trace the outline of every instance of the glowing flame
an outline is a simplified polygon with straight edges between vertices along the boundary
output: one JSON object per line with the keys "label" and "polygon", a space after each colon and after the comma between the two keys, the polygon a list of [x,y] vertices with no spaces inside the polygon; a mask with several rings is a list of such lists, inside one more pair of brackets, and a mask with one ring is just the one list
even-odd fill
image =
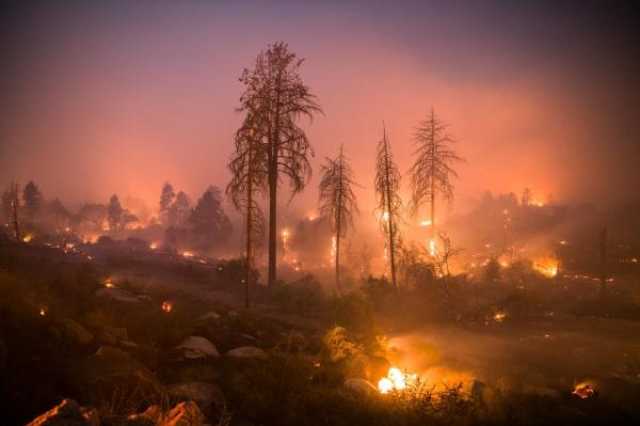
{"label": "glowing flame", "polygon": [[164,301],[161,306],[161,308],[165,313],[169,313],[172,311],[173,307],[172,303],[167,301]]}
{"label": "glowing flame", "polygon": [[334,263],[335,261],[335,257],[337,250],[337,241],[335,236],[333,236],[330,250],[331,262]]}
{"label": "glowing flame", "polygon": [[391,367],[388,371],[387,376],[380,379],[378,383],[378,389],[381,394],[386,394],[392,391],[401,391],[407,388],[407,386],[414,384],[417,380],[417,375],[403,372],[398,367]]}
{"label": "glowing flame", "polygon": [[432,238],[428,240],[428,249],[430,256],[435,257],[436,257],[438,253],[437,246],[435,239]]}
{"label": "glowing flame", "polygon": [[46,316],[47,314],[47,308],[45,307],[41,307],[39,311],[39,315],[42,316]]}
{"label": "glowing flame", "polygon": [[24,236],[22,240],[24,241],[22,242],[29,243],[33,238],[33,234],[28,234]]}
{"label": "glowing flame", "polygon": [[493,318],[496,322],[500,323],[504,321],[507,317],[507,314],[504,312],[498,312],[494,314]]}
{"label": "glowing flame", "polygon": [[183,251],[182,254],[182,256],[186,258],[190,258],[194,257],[194,253],[190,251]]}
{"label": "glowing flame", "polygon": [[152,242],[149,246],[150,249],[152,250],[156,250],[158,248],[158,244],[156,242]]}
{"label": "glowing flame", "polygon": [[104,286],[107,288],[114,288],[115,286],[116,285],[112,282],[111,278],[106,278],[104,282]]}
{"label": "glowing flame", "polygon": [[421,221],[420,221],[419,225],[422,227],[428,227],[432,225],[432,221],[429,219],[425,219]]}
{"label": "glowing flame", "polygon": [[558,260],[554,258],[550,257],[546,257],[534,261],[533,266],[535,270],[543,275],[548,278],[553,278],[558,274],[559,264]]}
{"label": "glowing flame", "polygon": [[572,393],[582,399],[587,399],[595,395],[596,391],[595,387],[591,383],[587,382],[583,382],[576,385]]}

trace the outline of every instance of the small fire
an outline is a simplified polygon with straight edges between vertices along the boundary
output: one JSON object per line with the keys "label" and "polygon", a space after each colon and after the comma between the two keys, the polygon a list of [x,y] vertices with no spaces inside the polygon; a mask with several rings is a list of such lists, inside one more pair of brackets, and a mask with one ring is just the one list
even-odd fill
{"label": "small fire", "polygon": [[156,250],[158,248],[158,244],[156,242],[152,242],[149,246],[150,249],[152,250]]}
{"label": "small fire", "polygon": [[438,253],[437,246],[435,239],[432,238],[428,240],[428,249],[430,256],[435,257],[436,257]]}
{"label": "small fire", "polygon": [[432,221],[429,219],[425,219],[421,221],[420,221],[419,225],[421,226],[419,227],[428,227],[432,225]]}
{"label": "small fire", "polygon": [[28,234],[23,237],[23,242],[28,243],[33,240],[33,234]]}
{"label": "small fire", "polygon": [[182,256],[186,258],[190,258],[194,257],[194,253],[190,251],[183,251],[182,254]]}
{"label": "small fire", "polygon": [[401,391],[405,389],[409,386],[417,382],[417,375],[403,372],[398,367],[391,367],[388,371],[387,375],[379,380],[378,385],[378,389],[381,394],[386,394],[392,391]]}
{"label": "small fire", "polygon": [[576,385],[572,393],[582,399],[587,399],[596,395],[596,391],[595,387],[591,383],[587,382],[583,382]]}
{"label": "small fire", "polygon": [[169,313],[172,311],[173,307],[172,303],[168,301],[164,301],[161,306],[161,308],[165,313]]}
{"label": "small fire", "polygon": [[104,286],[107,288],[114,288],[115,286],[115,284],[113,283],[111,278],[106,278],[104,282]]}
{"label": "small fire", "polygon": [[507,317],[507,314],[504,312],[498,312],[494,314],[493,318],[496,322],[500,323],[504,321]]}
{"label": "small fire", "polygon": [[330,251],[331,261],[333,264],[335,261],[335,257],[337,250],[337,241],[335,236],[333,236],[332,239]]}
{"label": "small fire", "polygon": [[39,311],[39,315],[42,316],[46,316],[47,314],[47,308],[45,307],[41,307]]}
{"label": "small fire", "polygon": [[550,257],[546,257],[534,261],[533,266],[534,270],[535,270],[543,275],[548,278],[554,278],[558,273],[559,266],[559,262],[557,259]]}

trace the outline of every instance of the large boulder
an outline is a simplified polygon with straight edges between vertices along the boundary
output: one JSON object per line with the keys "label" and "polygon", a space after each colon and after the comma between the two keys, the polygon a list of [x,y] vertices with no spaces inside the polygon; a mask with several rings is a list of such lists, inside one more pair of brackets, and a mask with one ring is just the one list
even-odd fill
{"label": "large boulder", "polygon": [[220,355],[214,344],[204,337],[198,336],[189,336],[180,344],[175,348],[180,351],[183,357],[187,359],[196,359],[210,357],[219,357]]}
{"label": "large boulder", "polygon": [[213,311],[209,311],[198,318],[198,320],[203,322],[212,321],[216,321],[220,319],[222,317],[217,312]]}
{"label": "large boulder", "polygon": [[98,297],[105,298],[119,302],[126,303],[140,303],[141,301],[139,297],[130,292],[123,289],[118,288],[114,287],[108,288],[103,288],[96,291],[96,296]]}
{"label": "large boulder", "polygon": [[82,407],[76,402],[70,399],[64,399],[62,402],[33,420],[26,426],[99,426],[100,423],[98,415],[95,409],[89,409]]}
{"label": "large boulder", "polygon": [[62,320],[61,320],[57,328],[58,331],[64,339],[72,343],[73,344],[84,345],[88,344],[92,342],[94,337],[86,328],[72,319],[67,318]]}
{"label": "large boulder", "polygon": [[351,378],[344,381],[344,387],[355,394],[359,396],[368,396],[377,393],[377,388],[370,382],[364,379],[360,378]]}
{"label": "large boulder", "polygon": [[128,334],[126,328],[113,327],[107,326],[103,326],[98,336],[98,340],[103,343],[114,346],[123,341],[128,341]]}
{"label": "large boulder", "polygon": [[204,424],[205,418],[201,411],[196,403],[192,401],[182,402],[178,404],[167,413],[163,415],[161,420],[157,424],[157,426],[201,426]]}
{"label": "large boulder", "polygon": [[203,382],[187,382],[171,385],[168,389],[168,393],[175,398],[182,400],[190,400],[196,402],[202,411],[207,412],[211,411],[213,409],[222,410],[225,404],[225,401],[223,393],[217,385]]}
{"label": "large boulder", "polygon": [[268,354],[264,350],[254,346],[243,346],[228,351],[225,355],[232,358],[241,359],[264,359],[268,358]]}
{"label": "large boulder", "polygon": [[122,426],[155,426],[162,419],[163,413],[161,408],[157,405],[153,405],[149,407],[143,412],[131,415],[128,416],[126,420],[122,422]]}

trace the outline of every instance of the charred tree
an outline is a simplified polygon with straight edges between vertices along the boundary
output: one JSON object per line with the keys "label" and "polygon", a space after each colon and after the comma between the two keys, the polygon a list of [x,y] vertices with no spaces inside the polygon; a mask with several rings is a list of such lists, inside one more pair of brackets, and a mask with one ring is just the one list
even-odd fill
{"label": "charred tree", "polygon": [[463,161],[451,147],[456,142],[446,131],[448,126],[439,120],[432,109],[428,118],[422,121],[416,130],[414,137],[416,148],[414,152],[416,159],[410,170],[412,195],[411,204],[412,210],[415,214],[423,204],[428,203],[430,207],[431,233],[431,244],[435,244],[436,230],[436,200],[439,195],[448,201],[452,201],[454,188],[452,180],[458,176],[453,166],[456,163]]}
{"label": "charred tree", "polygon": [[21,242],[22,241],[20,229],[20,224],[19,213],[20,207],[19,190],[19,186],[17,182],[13,182],[11,185],[11,194],[12,198],[11,202],[12,218],[12,223],[14,231],[14,236],[17,242]]}
{"label": "charred tree", "polygon": [[264,160],[266,165],[269,202],[269,240],[268,285],[273,286],[276,280],[277,240],[277,197],[278,187],[282,176],[288,178],[293,196],[303,190],[311,175],[311,166],[309,160],[314,154],[306,133],[298,125],[300,118],[305,117],[310,119],[321,110],[309,87],[304,84],[299,71],[303,61],[290,51],[285,43],[277,42],[258,55],[253,70],[245,69],[240,79],[245,86],[240,101],[241,105],[239,110],[252,116],[264,131],[259,135],[266,152]]}
{"label": "charred tree", "polygon": [[249,309],[250,303],[249,291],[253,280],[254,252],[263,239],[265,222],[263,213],[256,200],[259,194],[266,192],[267,168],[265,146],[261,142],[260,133],[261,129],[257,127],[258,123],[249,116],[245,119],[242,127],[236,132],[235,141],[235,149],[228,167],[233,176],[226,189],[226,193],[231,199],[233,206],[239,211],[243,212],[245,219],[245,307]]}
{"label": "charred tree", "polygon": [[399,236],[397,227],[400,219],[400,213],[402,206],[402,201],[399,194],[401,178],[400,173],[394,161],[389,141],[386,134],[386,130],[383,126],[383,137],[378,143],[377,147],[376,168],[376,172],[374,184],[377,200],[377,209],[380,216],[380,223],[388,248],[391,277],[393,286],[397,289],[398,287],[396,276],[396,254]]}
{"label": "charred tree", "polygon": [[335,159],[327,158],[321,170],[322,175],[319,187],[319,194],[320,214],[331,219],[335,242],[335,277],[337,292],[341,294],[340,269],[340,246],[341,238],[345,236],[349,228],[353,226],[353,216],[359,212],[355,195],[353,188],[356,184],[353,177],[353,172],[341,145],[339,154]]}

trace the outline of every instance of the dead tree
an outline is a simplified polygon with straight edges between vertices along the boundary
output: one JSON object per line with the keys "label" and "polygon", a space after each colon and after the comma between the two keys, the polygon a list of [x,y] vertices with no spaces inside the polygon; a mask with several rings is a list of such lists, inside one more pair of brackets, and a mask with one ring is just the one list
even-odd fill
{"label": "dead tree", "polygon": [[21,242],[22,241],[20,229],[19,208],[20,210],[19,185],[17,182],[12,182],[10,190],[11,196],[11,219],[13,227],[14,232],[14,236],[17,242]]}
{"label": "dead tree", "polygon": [[241,97],[239,110],[253,116],[265,131],[260,134],[261,143],[265,145],[266,156],[264,160],[266,165],[269,202],[269,240],[268,285],[273,286],[276,280],[277,244],[277,192],[282,176],[288,178],[293,196],[303,190],[311,175],[311,166],[309,160],[313,155],[312,147],[303,129],[297,125],[301,117],[311,118],[321,110],[309,87],[304,84],[299,72],[303,60],[296,57],[284,42],[277,42],[258,55],[253,70],[245,69],[240,79],[244,86],[244,92]]}
{"label": "dead tree", "polygon": [[236,132],[235,141],[235,149],[231,160],[228,166],[233,177],[226,188],[226,193],[230,198],[234,207],[245,215],[245,307],[249,308],[250,303],[249,290],[253,282],[254,251],[261,244],[264,234],[264,215],[256,200],[259,195],[265,192],[267,175],[264,146],[260,141],[261,129],[250,114],[245,120],[241,128]]}
{"label": "dead tree", "polygon": [[397,227],[400,219],[400,213],[402,206],[402,201],[399,194],[401,177],[399,170],[394,162],[389,141],[386,134],[386,130],[383,125],[383,137],[378,143],[377,147],[376,170],[374,184],[377,200],[377,208],[380,219],[381,229],[384,235],[388,248],[391,277],[393,286],[397,289],[398,287],[396,276],[396,254],[399,236]]}
{"label": "dead tree", "polygon": [[340,239],[346,235],[349,228],[353,226],[353,215],[359,213],[355,194],[353,188],[356,184],[353,177],[353,172],[341,145],[339,154],[335,159],[327,158],[321,169],[322,175],[319,187],[319,210],[321,215],[330,218],[335,240],[335,277],[337,292],[341,294],[340,269]]}
{"label": "dead tree", "polygon": [[439,120],[432,109],[429,117],[420,123],[414,135],[414,140],[416,147],[414,154],[416,158],[414,163],[410,170],[412,195],[411,204],[414,215],[424,203],[428,202],[430,206],[431,234],[431,241],[435,243],[436,231],[436,199],[438,195],[450,202],[453,198],[454,187],[451,178],[457,178],[457,174],[453,167],[454,164],[463,161],[453,150],[451,146],[455,141],[446,131],[447,125]]}

